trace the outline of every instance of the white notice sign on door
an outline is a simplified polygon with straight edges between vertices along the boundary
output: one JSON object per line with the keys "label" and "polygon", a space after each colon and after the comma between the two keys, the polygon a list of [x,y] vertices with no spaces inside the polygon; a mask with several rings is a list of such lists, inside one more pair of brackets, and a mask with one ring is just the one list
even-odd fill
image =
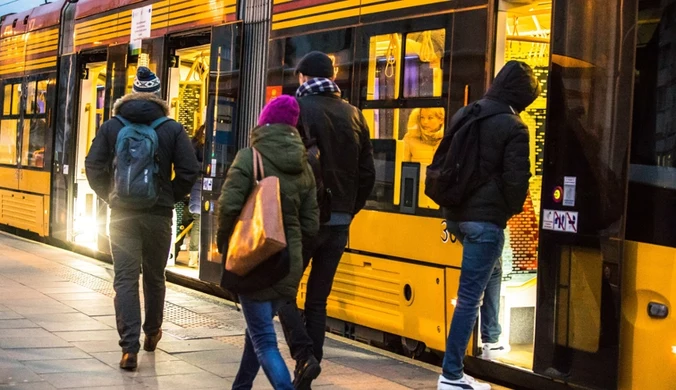
{"label": "white notice sign on door", "polygon": [[143,7],[132,10],[132,16],[130,44],[132,50],[140,48],[142,40],[151,36],[152,18],[152,5]]}

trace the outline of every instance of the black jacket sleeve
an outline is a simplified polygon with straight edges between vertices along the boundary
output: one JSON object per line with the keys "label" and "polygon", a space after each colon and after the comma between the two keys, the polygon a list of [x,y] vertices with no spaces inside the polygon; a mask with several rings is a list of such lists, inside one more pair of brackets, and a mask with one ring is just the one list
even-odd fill
{"label": "black jacket sleeve", "polygon": [[175,202],[182,200],[190,191],[196,180],[199,172],[199,164],[195,155],[195,151],[189,138],[182,125],[175,141],[172,157],[175,175],[171,183]]}
{"label": "black jacket sleeve", "polygon": [[519,124],[511,135],[507,140],[503,160],[503,169],[502,180],[504,185],[503,192],[509,210],[514,215],[522,212],[529,186],[529,178],[531,177],[529,156],[530,154],[528,128],[523,124]]}
{"label": "black jacket sleeve", "polygon": [[359,170],[359,185],[355,203],[355,207],[353,215],[355,215],[365,206],[367,198],[368,198],[372,191],[375,183],[375,169],[372,144],[370,138],[370,132],[363,114],[359,111],[360,125],[360,131],[359,135],[360,139]]}
{"label": "black jacket sleeve", "polygon": [[107,122],[102,125],[94,139],[85,160],[85,166],[87,179],[91,188],[93,189],[97,196],[107,202],[109,197],[112,177],[112,161],[114,153],[114,144],[111,144],[109,134],[113,130],[111,122]]}

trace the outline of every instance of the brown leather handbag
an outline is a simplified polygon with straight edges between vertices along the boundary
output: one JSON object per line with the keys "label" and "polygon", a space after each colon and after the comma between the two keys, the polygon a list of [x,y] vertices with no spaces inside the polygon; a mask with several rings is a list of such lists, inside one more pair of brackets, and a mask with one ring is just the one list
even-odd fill
{"label": "brown leather handbag", "polygon": [[287,246],[284,229],[281,206],[279,178],[273,176],[265,177],[262,158],[260,154],[256,149],[252,147],[255,186],[247,200],[234,227],[229,243],[225,266],[226,270],[240,276],[246,275],[254,268],[282,250]]}

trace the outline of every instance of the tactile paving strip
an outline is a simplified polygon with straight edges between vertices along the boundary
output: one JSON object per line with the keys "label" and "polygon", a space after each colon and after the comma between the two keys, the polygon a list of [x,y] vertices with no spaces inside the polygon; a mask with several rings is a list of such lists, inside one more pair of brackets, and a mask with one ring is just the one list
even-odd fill
{"label": "tactile paving strip", "polygon": [[[185,329],[176,331],[168,330],[165,332],[171,334],[176,333],[176,336],[183,339],[189,339],[210,338],[216,336],[227,336],[244,335],[244,330],[233,326],[204,314],[196,313],[186,308],[170,302],[165,302],[164,315],[164,320],[177,325]],[[66,280],[110,297],[115,297],[112,281],[97,277],[64,265],[58,264],[52,264],[50,268],[52,268],[54,273]],[[216,328],[220,332],[213,332]],[[141,298],[141,303],[143,306],[143,301]],[[212,331],[205,330],[210,328]]]}

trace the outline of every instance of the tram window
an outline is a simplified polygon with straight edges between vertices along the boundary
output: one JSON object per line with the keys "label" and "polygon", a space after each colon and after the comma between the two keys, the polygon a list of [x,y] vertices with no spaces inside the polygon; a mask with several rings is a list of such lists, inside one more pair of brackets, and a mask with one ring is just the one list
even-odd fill
{"label": "tram window", "polygon": [[404,65],[404,97],[408,98],[415,97],[440,97],[442,94],[442,86],[443,82],[442,77],[443,70],[442,63],[445,47],[446,29],[438,29],[406,34],[406,53]]}
{"label": "tram window", "polygon": [[36,111],[35,109],[36,114],[45,114],[47,108],[46,103],[47,105],[47,89],[49,85],[49,80],[42,80],[37,82],[37,86],[36,103],[35,102]]}
{"label": "tram window", "polygon": [[400,65],[402,38],[402,34],[398,33],[391,34],[379,35],[370,38],[369,47],[368,85],[367,86],[366,96],[367,100],[378,100],[399,99]]}
{"label": "tram window", "polygon": [[[331,31],[299,36],[288,38],[284,40],[283,59],[284,66],[282,80],[282,93],[293,95],[298,87],[298,78],[294,73],[296,67],[301,59],[308,53],[312,51],[320,51],[325,53],[333,60],[335,81],[341,90],[343,99],[349,97],[349,93],[351,81],[352,56],[352,29]],[[272,72],[268,75],[271,80],[275,80],[279,71],[274,71],[274,66],[280,62],[281,58],[270,58]],[[281,51],[278,46],[272,45],[270,54],[279,56]],[[268,84],[272,87],[276,84]]]}
{"label": "tram window", "polygon": [[4,86],[3,109],[3,115],[10,115],[11,113],[12,101],[12,84],[8,84]]}
{"label": "tram window", "polygon": [[4,94],[3,115],[19,115],[20,104],[22,91],[22,84],[6,84],[5,87]]}
{"label": "tram window", "polygon": [[36,81],[31,81],[27,83],[26,94],[27,97],[26,102],[26,107],[25,114],[32,114],[36,111],[35,107],[36,97]]}
{"label": "tram window", "polygon": [[16,164],[17,150],[16,151],[17,137],[17,127],[18,121],[15,120],[4,119],[0,121],[0,164],[8,164],[12,165]]}

